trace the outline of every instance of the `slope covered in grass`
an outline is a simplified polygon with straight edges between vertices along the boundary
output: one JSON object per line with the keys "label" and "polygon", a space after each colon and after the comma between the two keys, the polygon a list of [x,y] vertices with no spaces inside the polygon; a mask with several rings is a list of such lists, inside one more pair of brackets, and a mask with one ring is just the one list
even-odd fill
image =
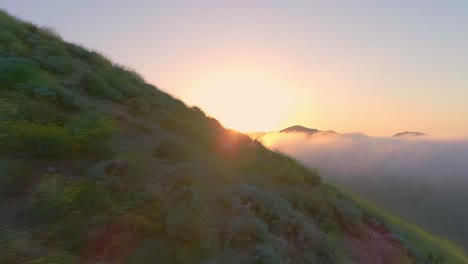
{"label": "slope covered in grass", "polygon": [[309,170],[290,158],[271,151],[242,134],[225,129],[214,119],[206,116],[199,108],[190,107],[144,82],[139,75],[79,46],[64,42],[52,32],[15,19],[0,11],[0,263],[322,263],[467,263],[467,258],[459,248],[388,216],[322,183],[317,172]]}

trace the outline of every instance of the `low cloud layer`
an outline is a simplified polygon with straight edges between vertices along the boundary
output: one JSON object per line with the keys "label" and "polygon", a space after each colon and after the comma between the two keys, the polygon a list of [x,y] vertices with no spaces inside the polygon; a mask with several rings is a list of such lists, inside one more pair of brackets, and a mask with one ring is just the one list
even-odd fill
{"label": "low cloud layer", "polygon": [[466,209],[468,198],[468,140],[444,140],[425,137],[415,139],[393,138],[376,138],[368,137],[358,134],[352,134],[341,136],[326,136],[314,135],[310,136],[300,133],[272,133],[264,136],[261,140],[268,147],[293,156],[308,166],[320,169],[323,179],[375,202],[387,210],[440,235],[446,236],[458,242],[468,249],[468,213]]}
{"label": "low cloud layer", "polygon": [[310,136],[300,133],[273,133],[265,136],[262,140],[267,146],[293,156],[310,166],[320,168],[325,177],[351,177],[368,176],[375,173],[394,173],[400,177],[423,179],[432,181],[440,178],[465,179],[468,183],[468,140],[450,140],[430,139],[375,138],[356,135],[332,136]]}

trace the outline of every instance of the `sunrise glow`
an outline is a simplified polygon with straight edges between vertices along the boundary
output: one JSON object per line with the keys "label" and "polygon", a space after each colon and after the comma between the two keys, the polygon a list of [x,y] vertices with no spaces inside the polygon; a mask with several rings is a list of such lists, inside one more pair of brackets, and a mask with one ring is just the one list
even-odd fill
{"label": "sunrise glow", "polygon": [[196,105],[200,105],[210,115],[214,116],[225,126],[229,128],[244,132],[259,131],[270,131],[282,126],[288,118],[294,101],[293,94],[288,91],[289,87],[284,83],[270,73],[259,70],[234,69],[219,69],[214,73],[189,85],[186,97]]}

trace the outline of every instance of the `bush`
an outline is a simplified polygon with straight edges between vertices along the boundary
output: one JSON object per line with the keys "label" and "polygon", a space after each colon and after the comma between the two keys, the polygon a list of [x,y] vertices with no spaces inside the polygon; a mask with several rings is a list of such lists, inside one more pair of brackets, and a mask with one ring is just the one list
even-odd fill
{"label": "bush", "polygon": [[[21,27],[16,27],[15,23],[10,23],[6,22],[5,24],[0,17],[0,24],[2,27],[0,34],[0,49],[11,51],[12,54],[19,55],[24,55],[29,54],[30,50],[23,42],[18,35],[27,34],[25,30]],[[15,28],[15,30],[3,30],[6,23]],[[22,32],[19,34],[17,33]]]}
{"label": "bush", "polygon": [[0,48],[4,50],[11,50],[11,46],[17,41],[18,41],[15,36],[15,35],[8,31],[3,31],[3,29],[0,33]]}
{"label": "bush", "polygon": [[62,178],[57,175],[51,175],[42,180],[36,187],[35,191],[35,195],[29,210],[30,215],[34,223],[38,223],[40,224],[52,222],[65,217],[68,212],[73,209],[77,196],[79,192],[79,188],[67,186]]}
{"label": "bush", "polygon": [[0,80],[2,80],[0,83],[0,89],[12,89],[18,86],[27,82],[35,79],[39,77],[39,73],[37,68],[35,64],[29,60],[15,57],[10,58],[0,58]]}
{"label": "bush", "polygon": [[261,244],[256,246],[255,252],[254,259],[253,263],[258,264],[280,264],[285,263],[285,261],[278,249],[269,244]]}
{"label": "bush", "polygon": [[12,157],[25,156],[30,156],[38,158],[62,158],[70,154],[73,148],[72,139],[67,130],[60,126],[52,124],[39,124],[23,122],[15,122],[0,122],[2,129],[0,133],[0,143],[2,143],[2,147],[1,151]]}
{"label": "bush", "polygon": [[119,92],[126,98],[131,98],[136,96],[141,93],[140,86],[145,83],[140,79],[140,77],[133,72],[126,69],[120,66],[116,66],[108,69],[102,73],[108,85],[115,89]]}
{"label": "bush", "polygon": [[53,104],[45,100],[40,100],[29,98],[25,98],[15,102],[19,107],[19,111],[21,115],[17,120],[19,119],[38,124],[58,124],[62,123],[65,118],[62,112]]}
{"label": "bush", "polygon": [[66,47],[71,56],[87,63],[92,67],[97,68],[103,67],[107,67],[111,66],[111,63],[104,57],[98,53],[94,51],[90,51],[79,45],[74,44],[70,43],[65,43]]}
{"label": "bush", "polygon": [[269,233],[267,225],[260,219],[256,217],[243,216],[239,216],[229,221],[226,228],[222,234],[223,240],[227,243],[236,246],[243,246],[260,242],[265,241],[268,237]]}
{"label": "bush", "polygon": [[305,209],[312,217],[315,223],[321,231],[328,233],[332,233],[339,232],[340,228],[335,221],[334,210],[327,199],[321,194],[312,194],[310,193],[304,197],[304,205]]}
{"label": "bush", "polygon": [[112,135],[116,128],[116,123],[109,117],[103,114],[96,112],[85,112],[71,119],[64,127],[71,133],[74,142],[76,150],[88,150],[95,149],[98,147],[102,147]]}
{"label": "bush", "polygon": [[317,236],[318,232],[312,221],[299,212],[293,209],[291,205],[284,199],[280,196],[274,195],[272,193],[261,191],[254,187],[247,185],[243,185],[234,192],[234,197],[238,197],[241,204],[245,205],[249,205],[254,212],[256,216],[266,222],[268,225],[270,232],[291,241],[302,243],[308,242],[312,240]]}
{"label": "bush", "polygon": [[343,263],[343,255],[344,255],[342,246],[338,244],[336,237],[330,235],[324,234],[321,238],[315,248],[315,255],[318,261],[318,263],[329,264]]}
{"label": "bush", "polygon": [[23,145],[22,147],[28,154],[39,157],[51,157],[53,158],[64,157],[70,154],[72,150],[72,138],[66,129],[62,127],[54,125],[36,125],[33,124],[24,126],[21,132],[20,140],[21,140]]}
{"label": "bush", "polygon": [[155,151],[153,155],[156,157],[168,160],[169,161],[185,161],[189,159],[190,155],[190,154],[187,149],[188,146],[183,144],[180,139],[179,141],[175,139],[168,139],[168,140],[161,142]]}
{"label": "bush", "polygon": [[55,79],[49,75],[40,71],[36,64],[29,60],[15,57],[9,58],[0,58],[0,78],[2,81],[0,84],[0,89],[7,89],[11,90],[14,89],[25,94],[33,97],[36,99],[46,99],[52,101],[56,101],[56,100],[65,106],[76,108],[77,104],[75,101],[77,100],[75,96],[68,91]]}
{"label": "bush", "polygon": [[103,99],[107,99],[113,101],[119,101],[123,100],[123,96],[120,92],[113,88],[99,75],[92,72],[88,71],[83,76],[80,82],[80,86],[87,94]]}
{"label": "bush", "polygon": [[47,70],[57,74],[67,74],[73,72],[73,66],[72,61],[70,58],[63,56],[48,56],[45,54],[38,58],[38,59],[41,66]]}
{"label": "bush", "polygon": [[181,203],[173,208],[171,208],[169,212],[167,212],[165,223],[166,223],[166,232],[169,237],[178,241],[189,242],[197,241],[200,237],[200,224],[198,220],[198,212],[193,208],[186,204]]}
{"label": "bush", "polygon": [[35,48],[32,57],[40,66],[42,68],[53,73],[58,74],[67,74],[72,72],[74,68],[73,65],[73,61],[71,57],[61,44],[53,41],[46,41],[48,42],[41,41],[40,46]]}
{"label": "bush", "polygon": [[121,157],[110,160],[103,160],[90,167],[87,173],[89,177],[99,180],[103,186],[110,190],[115,191],[130,190],[130,186],[138,186],[137,178],[143,174],[147,167],[146,161],[144,159],[140,161],[138,156],[127,155],[126,157]]}
{"label": "bush", "polygon": [[84,182],[68,183],[64,178],[59,175],[46,175],[36,187],[34,194],[34,198],[31,203],[29,211],[32,218],[36,223],[50,223],[62,219],[66,219],[69,214],[74,212],[81,218],[87,219],[99,213],[101,214],[110,209],[109,204],[108,193],[93,182]]}

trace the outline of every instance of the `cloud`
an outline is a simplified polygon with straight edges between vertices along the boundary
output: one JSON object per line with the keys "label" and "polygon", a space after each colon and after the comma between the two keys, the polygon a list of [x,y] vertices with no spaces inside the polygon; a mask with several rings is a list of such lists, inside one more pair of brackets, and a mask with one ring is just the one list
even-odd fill
{"label": "cloud", "polygon": [[376,138],[350,135],[336,136],[307,135],[302,133],[271,133],[261,139],[267,147],[283,152],[298,159],[307,165],[321,169],[324,177],[356,177],[393,172],[395,176],[408,178],[417,177],[417,180],[430,180],[442,177],[447,178],[464,178],[468,181],[468,140],[448,140],[424,138],[415,139],[393,138]]}
{"label": "cloud", "polygon": [[294,157],[308,166],[319,169],[323,179],[374,202],[389,211],[411,222],[419,225],[437,234],[446,236],[458,242],[468,249],[468,213],[466,209],[468,198],[468,140],[448,140],[425,137],[415,139],[395,138],[375,138],[358,135],[325,136],[317,135],[310,136],[300,133],[270,133],[260,139],[266,146]]}

